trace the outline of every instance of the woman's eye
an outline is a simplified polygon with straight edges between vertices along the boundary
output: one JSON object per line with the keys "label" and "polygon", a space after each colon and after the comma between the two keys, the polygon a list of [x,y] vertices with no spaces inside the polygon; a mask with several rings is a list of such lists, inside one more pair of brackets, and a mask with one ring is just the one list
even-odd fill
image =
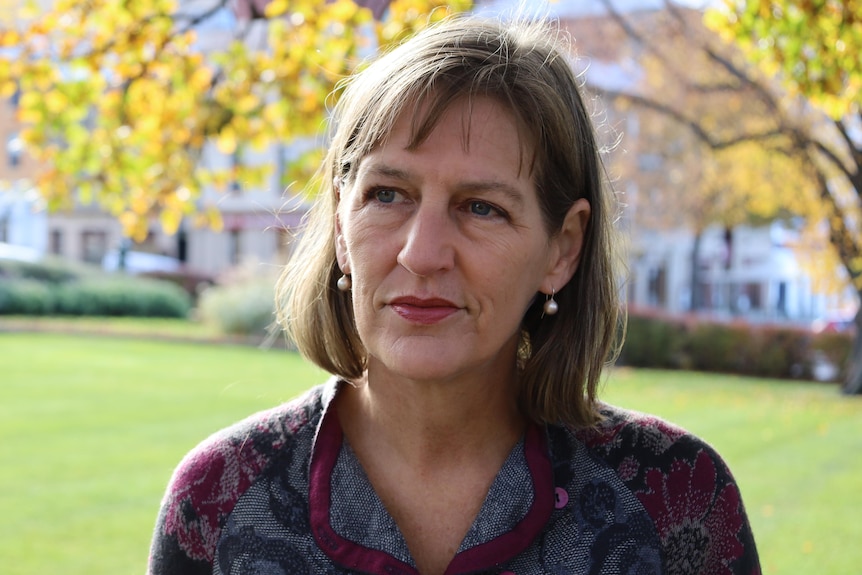
{"label": "woman's eye", "polygon": [[374,192],[374,196],[376,200],[382,203],[391,203],[395,201],[397,197],[397,193],[393,190],[389,189],[379,189]]}
{"label": "woman's eye", "polygon": [[469,204],[470,211],[472,214],[480,216],[487,216],[491,215],[495,210],[491,205],[484,202],[478,201],[474,201]]}

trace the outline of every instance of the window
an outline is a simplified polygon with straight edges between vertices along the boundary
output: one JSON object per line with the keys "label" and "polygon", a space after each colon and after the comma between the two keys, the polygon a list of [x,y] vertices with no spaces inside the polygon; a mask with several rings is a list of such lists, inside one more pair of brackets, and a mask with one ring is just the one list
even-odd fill
{"label": "window", "polygon": [[240,263],[241,249],[241,231],[238,229],[229,230],[228,242],[229,241],[228,251],[229,263],[232,265],[236,265]]}
{"label": "window", "polygon": [[62,255],[63,252],[62,247],[62,241],[63,237],[62,230],[58,229],[51,229],[49,236],[49,250],[51,254],[56,255]]}
{"label": "window", "polygon": [[650,269],[648,277],[648,304],[654,307],[665,306],[667,299],[667,275],[665,265],[659,267]]}
{"label": "window", "polygon": [[761,310],[763,307],[763,289],[761,284],[757,283],[746,283],[741,286],[739,302],[739,306],[740,311],[757,310]]}
{"label": "window", "polygon": [[776,305],[776,309],[780,316],[784,317],[788,317],[788,283],[782,280],[778,285],[778,292]]}
{"label": "window", "polygon": [[177,233],[176,237],[176,241],[177,259],[181,262],[186,263],[188,259],[188,234],[184,229],[180,229]]}
{"label": "window", "polygon": [[106,252],[107,242],[106,232],[98,231],[84,231],[82,234],[82,259],[86,262],[96,264],[101,264],[103,258]]}
{"label": "window", "polygon": [[229,186],[229,191],[233,194],[238,194],[242,192],[242,187],[240,182],[236,178],[236,172],[241,162],[239,150],[235,150],[231,155],[230,160],[230,164],[231,170],[234,175]]}

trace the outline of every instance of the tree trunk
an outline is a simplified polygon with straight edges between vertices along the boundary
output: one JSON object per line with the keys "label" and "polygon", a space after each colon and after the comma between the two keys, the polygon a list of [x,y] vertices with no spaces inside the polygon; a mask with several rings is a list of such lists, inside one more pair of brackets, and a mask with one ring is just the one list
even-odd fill
{"label": "tree trunk", "polygon": [[[847,394],[858,395],[862,394],[862,305],[861,303],[854,319],[855,329],[855,336],[848,363],[847,377],[842,391]],[[862,293],[861,291],[859,300],[862,302]]]}

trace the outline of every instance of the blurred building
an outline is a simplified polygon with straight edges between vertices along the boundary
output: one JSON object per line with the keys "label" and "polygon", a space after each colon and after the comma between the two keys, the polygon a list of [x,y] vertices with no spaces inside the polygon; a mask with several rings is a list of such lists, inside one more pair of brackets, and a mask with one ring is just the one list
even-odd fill
{"label": "blurred building", "polygon": [[673,314],[690,313],[694,290],[699,290],[699,313],[722,319],[741,317],[754,322],[784,322],[806,325],[825,318],[852,317],[856,306],[854,294],[850,288],[834,293],[824,293],[801,263],[798,251],[798,233],[785,223],[776,222],[763,226],[740,226],[730,229],[713,225],[702,234],[698,251],[697,264],[700,269],[698,285],[692,286],[692,267],[695,238],[689,230],[638,230],[628,248],[628,279],[626,287],[626,298],[633,310],[654,309]]}
{"label": "blurred building", "polygon": [[[655,175],[665,176],[672,168],[644,135],[646,119],[634,106],[620,110],[588,93],[598,128],[598,136],[609,151],[605,157],[609,176],[622,205],[617,223],[625,237],[625,297],[631,310],[652,310],[660,313],[677,314],[695,312],[718,318],[745,317],[748,321],[785,322],[807,325],[826,316],[851,317],[858,303],[852,289],[825,295],[802,264],[797,251],[799,238],[792,224],[778,222],[760,226],[740,226],[730,229],[711,224],[700,235],[684,224],[684,214],[677,214],[678,224],[657,225],[642,214],[656,194],[661,194],[668,179],[657,184]],[[505,17],[515,14],[556,17],[573,38],[574,66],[584,79],[587,89],[636,93],[645,73],[639,62],[645,47],[632,39],[608,12],[604,0],[547,0],[526,4],[517,0],[491,0],[478,3],[478,12]],[[666,0],[610,0],[615,10],[627,18],[648,21],[666,8]],[[700,22],[702,8],[710,2],[702,0],[673,0],[685,17]],[[670,129],[664,138],[675,137]]]}
{"label": "blurred building", "polygon": [[[777,224],[758,228],[744,227],[728,230],[714,225],[698,236],[685,227],[667,228],[643,226],[636,216],[650,185],[643,178],[667,168],[641,136],[641,118],[635,109],[616,110],[593,99],[600,125],[599,136],[608,147],[626,151],[608,154],[608,171],[625,206],[618,223],[629,237],[626,297],[632,308],[648,308],[670,313],[688,312],[696,295],[704,312],[721,316],[743,315],[753,320],[806,322],[853,305],[852,296],[819,296],[787,239],[790,231]],[[265,185],[253,188],[233,181],[226,192],[207,190],[204,199],[216,201],[223,215],[224,231],[197,229],[184,222],[175,236],[166,236],[155,221],[144,244],[131,246],[123,239],[118,222],[95,207],[81,205],[66,213],[46,214],[29,184],[37,168],[23,153],[15,116],[16,98],[0,103],[0,143],[6,145],[0,163],[0,241],[30,246],[45,252],[92,263],[115,262],[120,249],[171,257],[191,271],[215,276],[246,261],[280,264],[288,256],[291,238],[306,207],[287,194],[282,183],[286,164],[308,146],[302,142],[274,146],[263,152],[250,152],[242,157],[222,154],[213,146],[206,148],[201,161],[213,168],[223,168],[237,162],[271,165],[274,169]],[[644,72],[638,65],[638,47],[608,15],[602,0],[560,0],[525,3],[520,0],[476,0],[478,13],[505,16],[528,10],[559,19],[575,38],[576,68],[593,87],[622,91],[639,83]],[[218,0],[183,0],[184,11],[204,12],[220,4],[222,8],[198,28],[198,49],[204,52],[220,49],[233,38],[242,19],[247,41],[258,42],[266,24],[259,19],[268,0],[235,0],[231,9]],[[626,14],[650,14],[662,9],[666,0],[612,0],[617,10]],[[387,0],[360,0],[378,15],[385,13]],[[679,4],[701,7],[705,2],[689,0]]]}
{"label": "blurred building", "polygon": [[40,199],[33,188],[32,180],[37,170],[37,166],[31,157],[24,153],[24,146],[20,134],[21,126],[15,117],[18,104],[18,94],[5,101],[0,100],[0,243],[7,243],[37,250],[41,254],[47,249],[47,218]]}
{"label": "blurred building", "polygon": [[[178,266],[198,275],[216,276],[232,267],[245,262],[281,263],[286,259],[292,234],[305,210],[302,204],[287,196],[281,183],[285,164],[304,149],[302,142],[288,146],[275,146],[263,153],[249,153],[243,157],[220,154],[213,145],[206,148],[201,161],[214,169],[228,167],[237,162],[267,163],[276,168],[265,186],[252,188],[238,181],[231,183],[227,192],[210,189],[205,191],[203,200],[217,203],[223,216],[224,231],[195,228],[184,220],[177,234],[170,236],[163,232],[158,222],[153,222],[145,242],[133,245],[124,237],[118,220],[94,204],[76,204],[72,210],[48,213],[31,187],[40,169],[24,151],[16,118],[17,96],[6,101],[0,101],[0,143],[4,144],[4,157],[0,159],[0,241],[33,247],[44,253],[95,264],[116,265],[119,255],[131,252],[158,256],[145,259],[151,262],[162,261],[166,272]],[[222,48],[234,38],[239,25],[236,14],[225,3],[214,0],[184,0],[183,9],[193,13],[204,12],[222,6],[198,28],[198,49],[205,52]],[[51,4],[50,0],[41,0],[44,5]],[[247,38],[256,39],[253,31]]]}

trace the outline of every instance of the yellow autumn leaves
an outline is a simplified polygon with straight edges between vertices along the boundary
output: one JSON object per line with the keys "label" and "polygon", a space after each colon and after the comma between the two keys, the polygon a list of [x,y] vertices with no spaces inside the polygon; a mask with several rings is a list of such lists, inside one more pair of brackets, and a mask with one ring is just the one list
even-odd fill
{"label": "yellow autumn leaves", "polygon": [[822,108],[832,118],[838,119],[859,108],[862,100],[862,0],[748,0],[744,2],[725,0],[724,5],[707,13],[706,22],[709,27],[717,31],[727,40],[734,42],[763,67],[769,76],[778,76],[783,79],[787,88],[796,95],[801,95]]}
{"label": "yellow autumn leaves", "polygon": [[[325,126],[327,101],[336,84],[377,47],[402,38],[448,12],[469,9],[470,1],[394,0],[384,22],[374,22],[370,11],[350,1],[274,0],[266,6],[267,21],[218,27],[228,17],[224,11],[189,13],[189,4],[180,9],[176,0],[57,0],[52,11],[40,12],[25,4],[15,21],[0,23],[0,97],[9,98],[18,93],[18,116],[27,148],[45,167],[36,183],[52,208],[70,207],[75,201],[95,201],[118,217],[128,235],[141,240],[155,217],[169,233],[176,230],[183,220],[219,227],[219,212],[203,193],[206,188],[218,188],[239,180],[246,187],[262,186],[273,166],[244,165],[242,152],[319,134]],[[239,161],[225,162],[228,167],[213,167],[200,161],[207,145]],[[312,173],[315,154],[306,154],[286,171],[292,179]]]}

